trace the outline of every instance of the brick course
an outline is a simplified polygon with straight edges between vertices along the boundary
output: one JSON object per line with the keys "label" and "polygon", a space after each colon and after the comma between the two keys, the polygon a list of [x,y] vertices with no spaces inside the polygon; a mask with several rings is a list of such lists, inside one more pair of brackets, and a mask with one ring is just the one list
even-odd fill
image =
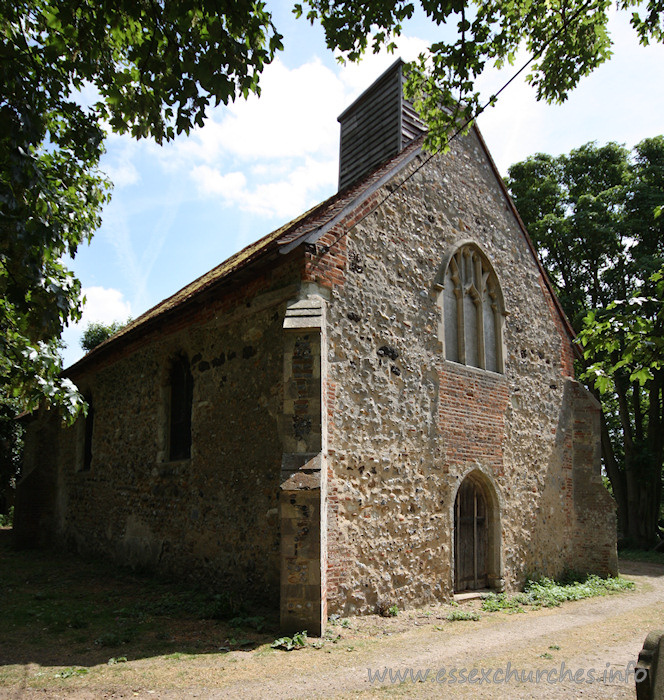
{"label": "brick course", "polygon": [[[119,344],[97,354],[95,362],[71,371],[82,390],[92,392],[95,411],[92,470],[77,472],[81,427],[55,433],[55,447],[48,461],[32,450],[25,487],[42,494],[42,486],[57,483],[57,498],[50,498],[42,513],[58,542],[109,555],[122,562],[166,572],[280,604],[284,625],[295,628],[305,619],[323,623],[329,613],[373,612],[380,601],[407,607],[450,598],[454,589],[454,506],[459,485],[470,476],[487,495],[490,522],[489,577],[492,586],[513,590],[534,572],[554,576],[568,567],[615,571],[615,513],[599,477],[599,424],[596,404],[573,379],[573,352],[568,330],[478,135],[455,139],[450,152],[427,161],[420,154],[316,240],[206,292]],[[504,373],[495,373],[446,361],[438,334],[443,260],[468,240],[480,246],[493,267],[504,293]],[[179,351],[188,354],[194,378],[191,460],[164,462],[168,365]],[[321,328],[306,328],[307,306],[291,306],[315,297],[321,308]]]}

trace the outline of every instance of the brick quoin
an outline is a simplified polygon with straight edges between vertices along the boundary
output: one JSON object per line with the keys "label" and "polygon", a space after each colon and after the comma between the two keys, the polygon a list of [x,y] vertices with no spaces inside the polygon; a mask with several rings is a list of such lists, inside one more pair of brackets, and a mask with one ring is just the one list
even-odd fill
{"label": "brick quoin", "polygon": [[328,494],[327,498],[328,518],[328,540],[327,555],[328,559],[327,572],[327,590],[328,600],[336,598],[341,583],[345,577],[346,568],[343,563],[344,549],[339,546],[337,532],[339,505],[339,490],[331,466],[328,470]]}
{"label": "brick quoin", "polygon": [[341,222],[332,228],[318,240],[316,253],[305,252],[305,266],[304,281],[316,282],[325,288],[344,287],[347,262],[347,238],[351,228],[371,214],[382,201],[379,190],[373,194],[358,208]]}
{"label": "brick quoin", "polygon": [[303,281],[315,282],[325,288],[342,287],[345,281],[345,272],[347,256],[347,249],[345,229],[335,226],[318,240],[315,254],[309,251],[305,252],[305,267]]}

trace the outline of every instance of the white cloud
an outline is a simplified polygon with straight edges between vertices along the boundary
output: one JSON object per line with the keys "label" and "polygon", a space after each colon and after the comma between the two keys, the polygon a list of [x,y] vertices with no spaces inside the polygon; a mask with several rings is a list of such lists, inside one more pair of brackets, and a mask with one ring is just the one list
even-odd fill
{"label": "white cloud", "polygon": [[426,41],[402,36],[396,53],[369,54],[360,64],[349,64],[332,70],[316,58],[292,70],[278,59],[266,69],[261,79],[261,96],[238,102],[228,108],[214,111],[203,127],[195,130],[189,139],[178,141],[165,158],[165,167],[187,169],[201,197],[217,197],[222,205],[266,217],[293,217],[333,192],[337,183],[339,127],[336,118],[348,105],[400,56],[408,60],[426,48]]}
{"label": "white cloud", "polygon": [[405,61],[411,61],[417,58],[420,53],[426,52],[430,42],[420,38],[407,36],[402,36],[395,39],[397,47],[393,53],[389,53],[384,49],[376,54],[369,52],[365,55],[360,63],[348,63],[340,70],[340,79],[344,84],[348,102],[342,108],[349,106],[350,102],[358,96],[365,90],[386,70],[399,58]]}
{"label": "white cloud", "polygon": [[[612,11],[609,28],[614,44],[614,56],[581,81],[563,105],[550,105],[535,100],[535,91],[520,77],[501,94],[496,107],[488,109],[478,122],[498,167],[505,174],[510,164],[524,159],[535,152],[545,152],[558,155],[591,141],[603,143],[613,140],[631,147],[643,138],[662,133],[661,115],[664,110],[664,91],[653,89],[653,67],[664,63],[664,46],[655,43],[647,47],[641,46],[629,21],[629,13]],[[489,69],[479,82],[487,98],[510,78],[528,58],[522,51],[513,66],[500,71]]]}
{"label": "white cloud", "polygon": [[78,325],[94,322],[98,322],[107,324],[119,320],[124,321],[131,315],[131,306],[129,302],[124,300],[122,292],[116,289],[95,286],[82,289],[86,300],[82,319]]}
{"label": "white cloud", "polygon": [[301,157],[323,151],[333,151],[336,146],[336,115],[343,107],[345,97],[344,86],[334,72],[315,59],[291,71],[277,58],[264,72],[261,78],[261,95],[239,100],[226,109],[215,110],[202,128],[195,129],[189,139],[178,142],[175,154],[177,160],[184,159],[201,163],[214,163],[220,160],[261,161],[268,159]]}
{"label": "white cloud", "polygon": [[[494,159],[502,173],[512,163],[524,158],[538,150],[542,150],[541,146],[547,105],[536,102],[534,90],[522,79],[518,79],[510,84],[498,98],[497,104],[493,107],[488,107],[485,113],[479,118],[478,123]],[[514,65],[501,70],[489,68],[484,71],[477,84],[486,103],[529,58],[525,51],[520,51],[517,55]]]}
{"label": "white cloud", "polygon": [[123,146],[119,149],[113,149],[112,154],[104,160],[102,169],[112,182],[115,189],[119,189],[125,187],[137,184],[140,180],[140,175],[134,163],[140,145],[128,137],[125,136]]}
{"label": "white cloud", "polygon": [[303,164],[289,168],[281,175],[282,179],[269,179],[263,182],[250,183],[242,172],[237,171],[224,174],[219,170],[206,165],[197,166],[192,171],[192,177],[197,184],[200,192],[210,197],[218,197],[221,204],[227,207],[236,207],[241,210],[268,217],[274,216],[284,219],[292,218],[307,209],[319,199],[314,195],[321,187],[332,188],[337,180],[337,166],[335,160],[323,161],[305,159]]}
{"label": "white cloud", "polygon": [[[170,173],[187,173],[200,196],[207,199],[217,197],[222,205],[269,218],[292,217],[333,193],[337,183],[339,126],[336,117],[386,69],[399,57],[409,61],[427,48],[425,40],[409,37],[398,37],[398,50],[391,54],[384,50],[376,54],[368,53],[359,64],[336,65],[333,70],[316,57],[290,70],[278,57],[264,72],[261,78],[261,95],[239,100],[228,107],[212,110],[203,127],[194,129],[190,136],[161,147],[149,141],[138,142],[126,136],[109,135],[109,151],[102,166],[118,190],[139,183],[143,172],[150,162],[159,163],[162,169]],[[113,212],[107,209],[108,222]]]}
{"label": "white cloud", "polygon": [[82,289],[86,299],[82,317],[80,321],[67,327],[64,332],[62,338],[66,346],[63,353],[65,367],[71,365],[83,356],[84,352],[80,346],[80,340],[83,332],[90,323],[100,323],[109,324],[116,321],[125,322],[131,315],[131,304],[125,300],[122,292],[116,289],[95,286]]}

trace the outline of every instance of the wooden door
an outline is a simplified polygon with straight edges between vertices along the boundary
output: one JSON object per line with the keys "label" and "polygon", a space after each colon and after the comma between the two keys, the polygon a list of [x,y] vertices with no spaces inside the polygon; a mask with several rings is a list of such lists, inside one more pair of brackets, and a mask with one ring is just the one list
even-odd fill
{"label": "wooden door", "polygon": [[479,484],[471,479],[466,479],[461,485],[457,494],[455,506],[455,588],[457,592],[486,588],[488,583],[488,519],[486,499]]}

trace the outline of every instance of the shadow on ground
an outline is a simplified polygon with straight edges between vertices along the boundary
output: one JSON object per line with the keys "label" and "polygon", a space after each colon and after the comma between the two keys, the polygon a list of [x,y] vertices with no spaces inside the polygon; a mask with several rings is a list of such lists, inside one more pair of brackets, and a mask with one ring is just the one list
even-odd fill
{"label": "shadow on ground", "polygon": [[11,529],[0,530],[0,666],[34,663],[44,666],[91,666],[116,660],[128,660],[172,654],[201,654],[254,649],[259,646],[273,641],[278,634],[278,616],[275,609],[249,607],[222,591],[204,591],[119,568],[105,561],[84,559],[67,553],[51,550],[17,550],[13,547]]}
{"label": "shadow on ground", "polygon": [[[17,550],[12,547],[12,531],[0,528],[0,666],[35,664],[42,666],[89,667],[116,661],[193,654],[198,655],[250,650],[273,642],[279,635],[277,607],[244,604],[222,590],[210,592],[136,573],[103,560],[84,559],[58,550]],[[620,570],[623,575],[664,576],[664,566],[660,563],[620,559]],[[382,620],[375,634],[386,633],[387,622],[407,626],[413,624],[405,613],[396,620]],[[425,613],[421,624],[436,622]],[[359,627],[378,624],[366,619]]]}
{"label": "shadow on ground", "polygon": [[661,564],[664,563],[664,556],[662,556],[663,562],[659,563],[644,561],[633,561],[619,558],[619,569],[620,575],[628,576],[633,575],[644,575],[652,577],[660,577],[664,576],[664,568]]}

